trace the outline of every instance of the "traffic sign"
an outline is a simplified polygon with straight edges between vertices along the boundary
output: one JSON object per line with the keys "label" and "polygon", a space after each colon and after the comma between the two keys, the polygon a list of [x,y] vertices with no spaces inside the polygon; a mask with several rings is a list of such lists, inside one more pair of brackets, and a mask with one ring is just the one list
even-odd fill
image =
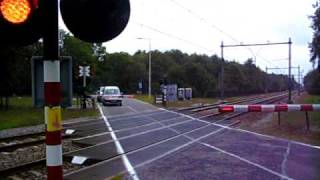
{"label": "traffic sign", "polygon": [[83,76],[90,77],[90,66],[79,66],[79,76],[82,77]]}

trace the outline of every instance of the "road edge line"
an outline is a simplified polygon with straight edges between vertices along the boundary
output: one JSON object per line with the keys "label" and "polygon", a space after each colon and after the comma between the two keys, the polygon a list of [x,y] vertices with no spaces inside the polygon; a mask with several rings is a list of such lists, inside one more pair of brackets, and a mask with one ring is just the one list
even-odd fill
{"label": "road edge line", "polygon": [[122,146],[118,140],[115,133],[114,132],[107,118],[104,114],[102,110],[102,109],[98,103],[98,108],[101,115],[109,131],[111,136],[114,141],[117,151],[120,155],[123,162],[128,172],[132,178],[134,180],[139,180],[139,178],[137,174],[129,160],[124,151]]}

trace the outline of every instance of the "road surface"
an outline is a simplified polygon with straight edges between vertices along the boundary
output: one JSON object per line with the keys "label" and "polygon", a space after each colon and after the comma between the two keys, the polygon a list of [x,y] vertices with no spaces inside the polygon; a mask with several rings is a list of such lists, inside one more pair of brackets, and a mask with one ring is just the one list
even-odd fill
{"label": "road surface", "polygon": [[101,162],[95,165],[71,174],[66,175],[65,179],[102,179],[121,174],[126,179],[189,179],[264,179],[268,180],[277,179],[320,179],[320,148],[297,142],[259,134],[214,123],[200,120],[189,116],[162,109],[131,99],[125,99],[122,107],[102,107],[102,111],[105,117],[105,122],[109,131],[100,135],[83,139],[78,143],[86,143],[94,146],[85,150],[70,154],[70,156],[80,156]]}

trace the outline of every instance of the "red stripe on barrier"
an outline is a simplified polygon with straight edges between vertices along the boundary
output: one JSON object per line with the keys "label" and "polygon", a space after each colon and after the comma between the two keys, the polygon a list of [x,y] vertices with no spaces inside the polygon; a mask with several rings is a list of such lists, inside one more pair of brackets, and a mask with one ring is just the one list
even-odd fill
{"label": "red stripe on barrier", "polygon": [[44,86],[45,92],[44,91],[45,99],[45,104],[47,105],[51,105],[56,106],[54,105],[59,105],[61,101],[61,83],[59,82],[45,82]]}
{"label": "red stripe on barrier", "polygon": [[62,180],[63,178],[63,170],[62,166],[47,166],[48,176],[47,180]]}
{"label": "red stripe on barrier", "polygon": [[288,107],[286,103],[285,105],[280,104],[279,105],[275,105],[275,112],[288,111]]}
{"label": "red stripe on barrier", "polygon": [[225,113],[228,112],[234,112],[234,106],[230,105],[223,105],[225,106],[220,106],[219,108],[219,112]]}
{"label": "red stripe on barrier", "polygon": [[248,107],[248,111],[251,112],[261,112],[262,108],[261,105],[249,105]]}
{"label": "red stripe on barrier", "polygon": [[304,104],[299,107],[301,107],[300,110],[303,111],[313,111],[313,107],[312,104]]}
{"label": "red stripe on barrier", "polygon": [[61,139],[62,139],[61,131],[48,132],[47,130],[46,135],[46,144],[49,145],[60,145],[62,141]]}

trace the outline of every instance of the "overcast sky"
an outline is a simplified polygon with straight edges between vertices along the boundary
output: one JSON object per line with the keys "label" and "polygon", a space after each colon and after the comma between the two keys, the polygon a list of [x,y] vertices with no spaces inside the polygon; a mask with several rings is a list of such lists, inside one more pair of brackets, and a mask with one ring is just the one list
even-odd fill
{"label": "overcast sky", "polygon": [[[194,53],[211,55],[216,54],[220,57],[220,46],[222,40],[224,44],[255,43],[278,42],[287,42],[290,36],[293,42],[292,49],[292,56],[293,66],[297,67],[299,64],[304,70],[304,74],[313,67],[309,62],[310,52],[309,54],[308,44],[311,40],[312,36],[311,22],[308,16],[313,14],[314,10],[311,6],[316,0],[131,0],[131,17],[128,25],[121,35],[114,39],[104,44],[107,48],[107,52],[118,52],[122,51],[132,54],[138,50],[144,50],[148,51],[148,40],[137,40],[138,37],[151,39],[152,50],[156,49],[162,51],[173,49],[177,49],[189,54]],[[261,69],[277,67],[288,67],[288,45],[278,45],[276,46],[269,46],[245,48],[243,47],[225,49],[225,59],[230,60],[235,60],[242,63],[249,58],[256,59],[256,63]],[[287,70],[275,70],[274,73],[287,73]],[[298,72],[293,68],[293,73]]]}

